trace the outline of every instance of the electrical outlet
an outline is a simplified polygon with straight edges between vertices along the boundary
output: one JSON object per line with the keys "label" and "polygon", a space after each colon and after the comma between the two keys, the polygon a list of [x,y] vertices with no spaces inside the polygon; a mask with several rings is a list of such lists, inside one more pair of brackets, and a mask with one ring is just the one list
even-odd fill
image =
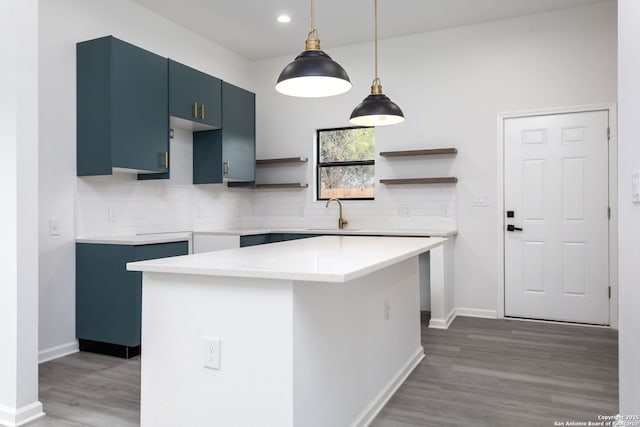
{"label": "electrical outlet", "polygon": [[391,308],[390,307],[390,302],[388,298],[385,298],[384,301],[384,320],[387,321],[390,319],[391,311],[390,313]]}
{"label": "electrical outlet", "polygon": [[409,216],[410,210],[409,206],[405,205],[401,205],[399,209],[399,215],[404,217]]}
{"label": "electrical outlet", "polygon": [[108,218],[110,222],[116,222],[117,220],[116,209],[114,208],[108,208]]}
{"label": "electrical outlet", "polygon": [[448,217],[449,215],[449,210],[448,206],[444,205],[442,205],[441,208],[441,216],[444,217]]}
{"label": "electrical outlet", "polygon": [[640,172],[634,172],[632,175],[632,202],[635,203],[640,203]]}
{"label": "electrical outlet", "polygon": [[203,358],[203,366],[206,368],[218,370],[220,369],[220,352],[221,342],[220,338],[210,337],[204,337],[203,340],[202,354]]}

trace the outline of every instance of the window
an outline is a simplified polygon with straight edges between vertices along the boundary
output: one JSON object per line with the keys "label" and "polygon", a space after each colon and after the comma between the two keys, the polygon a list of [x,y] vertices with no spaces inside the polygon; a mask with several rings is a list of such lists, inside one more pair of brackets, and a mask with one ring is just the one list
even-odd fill
{"label": "window", "polygon": [[331,198],[372,200],[374,196],[375,128],[371,127],[354,127],[353,128],[321,129],[317,130],[318,157],[317,174],[317,200],[327,200]]}

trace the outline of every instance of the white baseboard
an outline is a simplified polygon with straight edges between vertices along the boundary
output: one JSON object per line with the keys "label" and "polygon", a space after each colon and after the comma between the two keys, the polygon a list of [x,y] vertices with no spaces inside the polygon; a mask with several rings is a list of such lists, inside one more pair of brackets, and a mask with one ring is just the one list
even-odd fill
{"label": "white baseboard", "polygon": [[370,424],[415,368],[422,360],[425,356],[423,347],[421,345],[407,362],[393,377],[385,386],[381,392],[377,394],[367,407],[362,411],[351,425],[351,427],[364,427]]}
{"label": "white baseboard", "polygon": [[499,318],[496,310],[490,310],[467,308],[456,308],[456,315],[458,316],[482,318],[495,319]]}
{"label": "white baseboard", "polygon": [[39,351],[39,363],[43,363],[52,360],[75,353],[79,351],[79,344],[77,340],[73,340],[75,341],[68,343],[53,347],[43,350]]}
{"label": "white baseboard", "polygon": [[13,427],[21,426],[44,416],[42,402],[36,401],[16,409],[0,405],[0,426]]}
{"label": "white baseboard", "polygon": [[498,318],[497,310],[489,310],[466,308],[453,308],[446,317],[446,319],[431,318],[429,322],[429,328],[440,329],[447,329],[457,316],[470,317],[494,319]]}
{"label": "white baseboard", "polygon": [[451,323],[456,317],[456,308],[452,308],[448,314],[445,319],[431,318],[429,322],[429,328],[440,329],[448,329]]}

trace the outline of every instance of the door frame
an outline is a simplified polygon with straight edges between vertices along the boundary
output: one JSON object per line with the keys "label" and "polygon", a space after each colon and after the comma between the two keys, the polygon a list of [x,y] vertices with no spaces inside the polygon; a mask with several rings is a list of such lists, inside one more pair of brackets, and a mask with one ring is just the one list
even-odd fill
{"label": "door frame", "polygon": [[549,108],[497,113],[497,162],[498,166],[497,179],[496,215],[498,226],[496,230],[499,252],[497,276],[498,280],[497,305],[497,318],[505,318],[505,278],[504,265],[505,249],[504,238],[505,220],[504,211],[505,207],[504,198],[505,193],[504,182],[504,123],[506,119],[558,114],[564,114],[597,111],[608,111],[610,134],[608,150],[609,154],[608,168],[609,168],[608,196],[611,213],[609,224],[609,283],[611,287],[611,297],[609,301],[609,326],[614,329],[618,329],[618,233],[617,150],[618,146],[617,137],[617,103],[602,103],[567,107]]}

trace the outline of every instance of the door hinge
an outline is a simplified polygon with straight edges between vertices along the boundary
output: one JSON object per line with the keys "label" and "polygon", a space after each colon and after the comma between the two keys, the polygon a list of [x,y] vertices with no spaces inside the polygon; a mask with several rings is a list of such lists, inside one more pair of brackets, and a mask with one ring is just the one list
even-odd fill
{"label": "door hinge", "polygon": [[611,286],[609,286],[608,289],[608,296],[610,300],[611,298]]}
{"label": "door hinge", "polygon": [[610,127],[608,127],[607,130],[607,139],[609,142],[610,138]]}
{"label": "door hinge", "polygon": [[609,221],[611,218],[611,207],[609,206],[608,205],[607,210],[608,213],[607,213]]}

